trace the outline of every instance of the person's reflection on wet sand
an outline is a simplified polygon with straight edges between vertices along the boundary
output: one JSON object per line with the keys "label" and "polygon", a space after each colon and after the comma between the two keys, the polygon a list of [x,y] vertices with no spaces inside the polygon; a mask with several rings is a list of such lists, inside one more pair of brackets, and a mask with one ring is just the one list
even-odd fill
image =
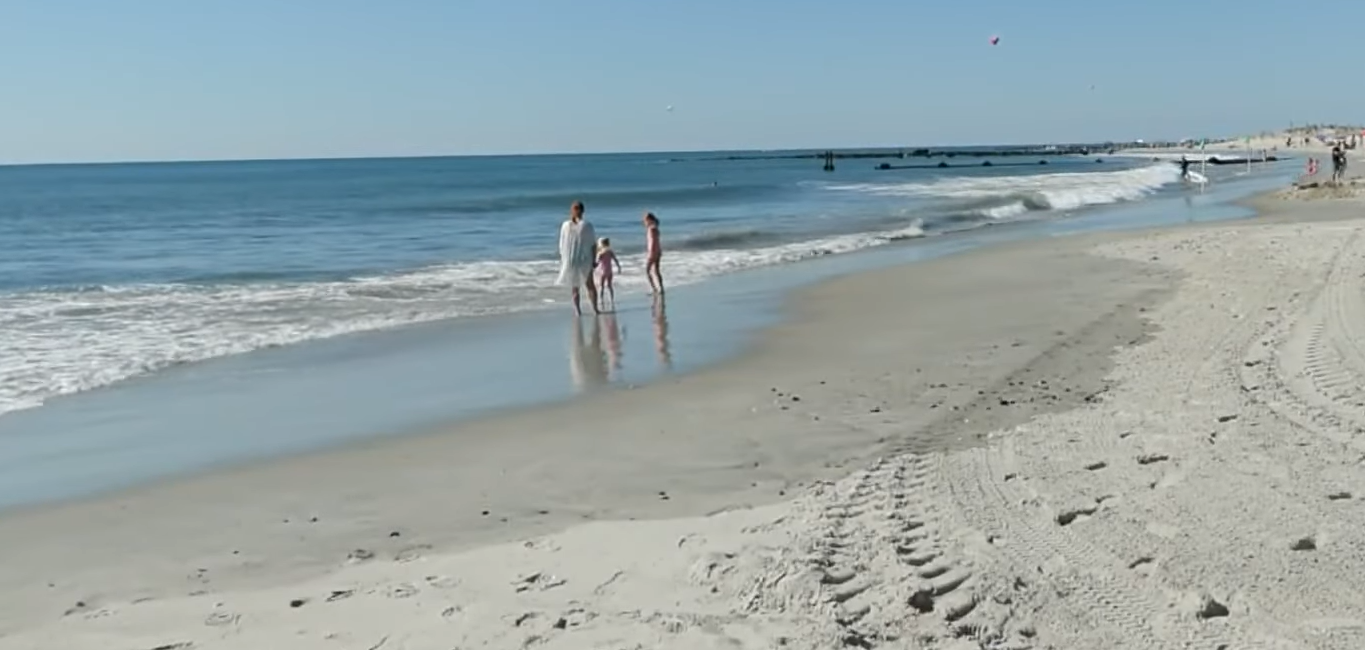
{"label": "person's reflection on wet sand", "polygon": [[615,313],[605,313],[599,317],[602,325],[605,329],[606,357],[609,370],[609,379],[615,379],[622,367],[622,334]]}
{"label": "person's reflection on wet sand", "polygon": [[597,318],[593,318],[591,335],[585,340],[581,318],[574,318],[572,322],[572,332],[569,352],[571,375],[576,388],[580,390],[584,390],[605,384],[608,379],[607,365],[602,345],[601,324]]}
{"label": "person's reflection on wet sand", "polygon": [[672,361],[668,338],[668,324],[664,297],[660,294],[655,297],[652,308],[652,317],[654,329],[654,338],[656,351],[660,363],[665,370],[672,370]]}

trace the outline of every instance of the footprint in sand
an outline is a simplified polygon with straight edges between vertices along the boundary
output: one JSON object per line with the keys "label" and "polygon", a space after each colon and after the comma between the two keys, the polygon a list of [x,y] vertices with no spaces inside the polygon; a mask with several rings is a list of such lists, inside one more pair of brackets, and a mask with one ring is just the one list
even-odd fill
{"label": "footprint in sand", "polygon": [[204,625],[211,627],[224,627],[237,625],[240,620],[240,615],[231,612],[219,611],[211,614],[205,618]]}
{"label": "footprint in sand", "polygon": [[421,558],[423,552],[432,549],[431,545],[423,544],[404,549],[395,554],[394,561],[400,563],[408,563]]}
{"label": "footprint in sand", "polygon": [[459,586],[459,580],[453,577],[432,575],[425,578],[425,582],[431,587],[439,589],[450,589]]}
{"label": "footprint in sand", "polygon": [[414,585],[406,583],[401,583],[389,589],[386,593],[390,598],[401,599],[411,597],[419,593],[419,589]]}

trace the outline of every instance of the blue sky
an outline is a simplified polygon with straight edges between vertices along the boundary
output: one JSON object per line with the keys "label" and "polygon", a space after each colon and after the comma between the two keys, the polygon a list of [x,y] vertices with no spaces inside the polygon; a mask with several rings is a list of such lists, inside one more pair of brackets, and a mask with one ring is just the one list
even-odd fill
{"label": "blue sky", "polygon": [[[1347,80],[1332,100],[1333,64],[1359,61],[1354,32],[1365,26],[1365,3],[1345,0],[1314,2],[1313,18],[1286,0],[1231,0],[1112,2],[1089,0],[494,0],[11,0],[0,4],[0,162],[199,159],[955,144],[1179,137],[1279,128],[1293,121],[1365,121],[1360,82]],[[1321,33],[1329,23],[1346,26],[1341,38]]]}

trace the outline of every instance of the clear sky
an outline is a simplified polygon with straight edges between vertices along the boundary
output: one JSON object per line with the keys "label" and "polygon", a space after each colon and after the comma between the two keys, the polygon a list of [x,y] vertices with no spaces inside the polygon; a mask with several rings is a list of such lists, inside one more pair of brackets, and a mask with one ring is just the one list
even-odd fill
{"label": "clear sky", "polygon": [[1293,121],[1365,122],[1365,94],[1358,76],[1365,1],[1317,0],[1310,14],[1288,0],[1144,0],[1138,3],[1091,0],[391,0],[4,0],[0,5],[0,162],[250,158],[958,144],[1189,137],[1281,128]]}

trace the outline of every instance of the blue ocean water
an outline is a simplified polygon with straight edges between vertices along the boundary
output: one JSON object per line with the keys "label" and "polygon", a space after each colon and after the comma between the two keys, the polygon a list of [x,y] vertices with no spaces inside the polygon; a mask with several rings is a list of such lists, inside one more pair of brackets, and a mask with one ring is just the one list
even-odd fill
{"label": "blue ocean water", "polygon": [[1013,221],[1063,218],[1085,208],[1142,200],[1180,186],[1175,165],[1129,158],[1051,157],[1046,165],[1019,165],[1016,157],[948,169],[876,170],[877,160],[841,160],[837,172],[825,173],[813,159],[726,160],[724,153],[228,162],[0,167],[0,415],[59,397],[186,363],[343,334],[452,318],[562,306],[565,291],[553,286],[557,229],[571,201],[582,199],[599,235],[612,238],[626,268],[617,285],[622,292],[642,291],[640,213],[654,210],[662,220],[666,279],[675,286],[738,271],[881,246],[894,242]]}

